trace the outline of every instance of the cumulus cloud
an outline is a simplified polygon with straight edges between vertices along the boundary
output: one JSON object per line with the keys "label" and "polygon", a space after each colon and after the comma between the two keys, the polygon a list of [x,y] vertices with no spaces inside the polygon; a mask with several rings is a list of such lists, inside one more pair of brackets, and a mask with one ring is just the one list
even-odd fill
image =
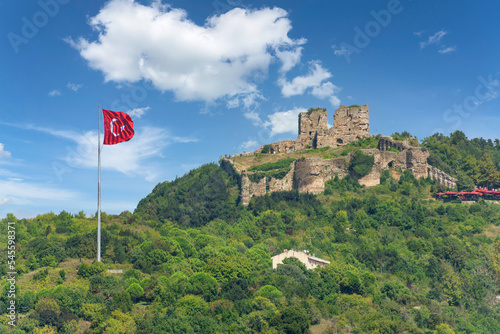
{"label": "cumulus cloud", "polygon": [[268,121],[264,125],[265,127],[270,128],[271,136],[284,133],[291,133],[298,134],[298,117],[299,113],[308,111],[304,108],[298,108],[282,112],[276,112],[268,116]]}
{"label": "cumulus cloud", "polygon": [[[302,47],[298,47],[294,49],[296,50],[288,51],[278,51],[276,52],[276,56],[281,60],[282,64],[280,71],[284,73],[288,72],[291,69],[300,62],[301,57],[303,48]],[[305,39],[301,41],[305,43]]]}
{"label": "cumulus cloud", "polygon": [[52,90],[47,94],[52,97],[61,95],[61,92],[59,90],[55,89],[53,90]]}
{"label": "cumulus cloud", "polygon": [[307,89],[316,87],[320,86],[323,81],[330,78],[332,75],[328,71],[323,68],[319,62],[311,62],[308,75],[302,76],[297,76],[290,82],[283,78],[279,78],[278,83],[282,89],[281,91],[283,96],[290,97],[296,95],[300,95],[304,94]]}
{"label": "cumulus cloud", "polygon": [[149,105],[148,107],[139,108],[135,108],[126,112],[133,118],[140,118],[144,115],[146,111],[150,110],[150,109]]}
{"label": "cumulus cloud", "polygon": [[320,99],[328,99],[333,106],[337,106],[340,104],[340,100],[336,95],[341,89],[329,81],[323,82],[333,76],[328,70],[324,69],[318,61],[310,62],[309,72],[307,75],[295,77],[292,81],[288,81],[283,77],[278,79],[278,83],[281,87],[282,96],[289,97],[297,95],[301,95],[307,92]]}
{"label": "cumulus cloud", "polygon": [[90,24],[99,34],[98,40],[93,41],[82,38],[67,41],[73,45],[92,68],[103,72],[106,81],[124,82],[151,81],[156,88],[162,91],[172,91],[178,100],[199,100],[211,102],[222,97],[230,98],[240,94],[250,94],[258,92],[257,84],[267,72],[270,64],[276,57],[282,61],[282,69],[288,69],[297,62],[301,51],[298,46],[305,40],[292,40],[287,35],[292,27],[286,11],[280,8],[266,8],[255,10],[236,8],[222,14],[209,17],[202,27],[189,20],[186,11],[161,4],[161,1],[155,1],[149,6],[130,0],[110,0],[96,16],[90,19]]}

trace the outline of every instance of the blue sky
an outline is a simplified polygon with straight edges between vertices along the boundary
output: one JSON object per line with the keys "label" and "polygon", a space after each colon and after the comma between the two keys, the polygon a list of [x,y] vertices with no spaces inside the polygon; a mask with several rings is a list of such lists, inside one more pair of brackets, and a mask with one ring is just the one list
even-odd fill
{"label": "blue sky", "polygon": [[390,134],[406,130],[421,139],[438,132],[448,134],[457,129],[464,131],[468,137],[499,138],[500,82],[499,2],[495,1],[409,1],[247,1],[243,0],[187,1],[135,1],[129,0],[95,1],[63,0],[22,1],[6,0],[0,2],[0,11],[4,14],[0,24],[1,90],[0,119],[0,218],[11,212],[19,218],[60,211],[95,213],[97,205],[97,129],[98,101],[106,109],[131,113],[137,134],[131,141],[103,148],[102,207],[108,214],[131,210],[160,182],[173,179],[202,164],[217,161],[221,155],[253,150],[266,143],[297,138],[297,113],[312,107],[327,107],[330,125],[337,105],[370,104],[370,133]]}

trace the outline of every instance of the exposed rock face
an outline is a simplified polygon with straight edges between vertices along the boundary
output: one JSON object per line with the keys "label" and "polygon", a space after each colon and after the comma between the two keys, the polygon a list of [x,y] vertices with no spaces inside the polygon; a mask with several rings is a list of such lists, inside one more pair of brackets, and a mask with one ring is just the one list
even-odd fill
{"label": "exposed rock face", "polygon": [[340,179],[346,176],[348,172],[348,165],[346,158],[326,159],[312,158],[310,159],[298,159],[295,163],[295,173],[293,181],[293,189],[296,189],[300,192],[305,193],[307,192],[317,194],[324,191],[324,183],[328,180],[335,177],[337,173]]}
{"label": "exposed rock face", "polygon": [[269,182],[269,191],[271,192],[282,191],[289,191],[293,189],[293,183],[295,171],[296,162],[292,162],[290,166],[290,171],[281,179],[272,178]]}
{"label": "exposed rock face", "polygon": [[429,167],[429,175],[432,179],[436,179],[440,183],[444,185],[449,188],[452,188],[456,186],[457,180],[457,179],[452,177],[440,170],[434,167],[430,166]]}
{"label": "exposed rock face", "polygon": [[241,196],[240,194],[242,204],[246,206],[249,204],[251,198],[255,196],[262,196],[266,195],[266,177],[262,178],[259,182],[252,182],[245,173],[241,178]]}

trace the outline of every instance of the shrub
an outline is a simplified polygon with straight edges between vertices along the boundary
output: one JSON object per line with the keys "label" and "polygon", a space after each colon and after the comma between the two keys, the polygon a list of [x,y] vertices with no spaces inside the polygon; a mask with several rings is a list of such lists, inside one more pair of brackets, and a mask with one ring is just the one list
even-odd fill
{"label": "shrub", "polygon": [[374,162],[374,157],[372,156],[366,155],[362,152],[360,150],[356,150],[353,155],[351,162],[349,166],[349,171],[353,172],[357,177],[362,177],[368,174],[372,169]]}

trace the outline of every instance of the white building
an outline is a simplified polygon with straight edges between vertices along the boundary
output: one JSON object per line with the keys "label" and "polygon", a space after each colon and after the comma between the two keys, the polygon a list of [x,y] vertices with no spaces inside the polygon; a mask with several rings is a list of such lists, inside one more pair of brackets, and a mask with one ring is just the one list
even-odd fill
{"label": "white building", "polygon": [[319,265],[323,267],[331,262],[314,256],[310,255],[308,251],[285,250],[283,253],[276,255],[272,257],[273,269],[277,268],[278,264],[282,264],[284,259],[291,257],[295,257],[296,258],[305,265],[307,269],[313,269]]}

